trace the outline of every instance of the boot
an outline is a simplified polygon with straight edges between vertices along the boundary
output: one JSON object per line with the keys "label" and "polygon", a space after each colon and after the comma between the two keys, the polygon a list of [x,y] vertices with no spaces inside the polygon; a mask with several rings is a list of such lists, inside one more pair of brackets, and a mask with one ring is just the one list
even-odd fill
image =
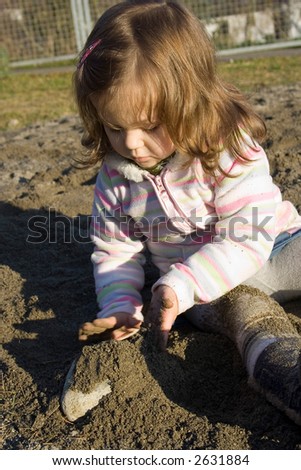
{"label": "boot", "polygon": [[291,323],[286,313],[278,303],[259,290],[248,286],[240,285],[215,302],[215,307],[223,319],[223,324],[231,338],[236,344],[249,374],[249,382],[252,387],[263,394],[267,400],[282,411],[297,424],[301,426],[301,337]]}

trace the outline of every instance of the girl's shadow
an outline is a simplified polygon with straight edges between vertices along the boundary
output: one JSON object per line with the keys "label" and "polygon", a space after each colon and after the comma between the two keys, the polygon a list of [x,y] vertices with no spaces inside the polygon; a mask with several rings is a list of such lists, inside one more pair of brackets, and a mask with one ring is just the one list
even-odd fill
{"label": "girl's shadow", "polygon": [[6,363],[15,363],[29,373],[37,387],[48,399],[60,390],[62,384],[61,380],[74,357],[81,350],[77,338],[77,331],[80,324],[87,319],[94,318],[97,307],[95,299],[93,276],[90,258],[92,246],[87,237],[87,218],[83,216],[74,220],[62,214],[41,209],[21,210],[8,203],[1,203],[1,224],[0,239],[2,247],[1,260],[4,287],[3,294],[5,298],[4,311],[4,348],[9,355]]}

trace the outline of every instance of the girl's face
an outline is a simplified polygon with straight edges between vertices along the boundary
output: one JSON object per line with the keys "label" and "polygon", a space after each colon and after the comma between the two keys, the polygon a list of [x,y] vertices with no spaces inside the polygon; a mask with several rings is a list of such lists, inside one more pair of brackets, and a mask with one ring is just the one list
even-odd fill
{"label": "girl's face", "polygon": [[[125,120],[120,121],[120,114],[111,111],[105,115],[106,122],[104,126],[105,131],[111,145],[114,150],[123,157],[133,161],[143,169],[151,168],[156,165],[161,161],[167,158],[175,151],[175,147],[168,134],[166,127],[162,124],[155,121],[149,122],[146,113],[141,113],[137,122],[124,122]],[[97,100],[92,100],[93,104],[97,111]]]}

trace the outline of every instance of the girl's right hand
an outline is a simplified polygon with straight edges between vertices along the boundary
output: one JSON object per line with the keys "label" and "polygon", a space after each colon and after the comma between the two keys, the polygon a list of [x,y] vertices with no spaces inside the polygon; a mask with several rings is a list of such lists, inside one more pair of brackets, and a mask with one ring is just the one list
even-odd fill
{"label": "girl's right hand", "polygon": [[79,330],[79,341],[95,342],[113,339],[119,341],[130,337],[138,331],[142,322],[138,320],[128,313],[120,312],[106,318],[97,318],[91,322],[87,322],[82,325]]}

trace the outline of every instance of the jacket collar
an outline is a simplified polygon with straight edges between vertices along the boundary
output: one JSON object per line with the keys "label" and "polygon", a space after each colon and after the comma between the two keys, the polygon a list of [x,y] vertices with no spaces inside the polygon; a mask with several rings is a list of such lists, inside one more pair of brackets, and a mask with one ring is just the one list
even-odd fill
{"label": "jacket collar", "polygon": [[[141,168],[136,164],[114,152],[112,152],[105,157],[104,162],[111,168],[116,170],[127,179],[138,183],[143,181],[145,179],[154,178],[147,170]],[[188,161],[188,157],[176,152],[166,165],[165,168],[172,171],[176,171],[184,167],[182,165]]]}

